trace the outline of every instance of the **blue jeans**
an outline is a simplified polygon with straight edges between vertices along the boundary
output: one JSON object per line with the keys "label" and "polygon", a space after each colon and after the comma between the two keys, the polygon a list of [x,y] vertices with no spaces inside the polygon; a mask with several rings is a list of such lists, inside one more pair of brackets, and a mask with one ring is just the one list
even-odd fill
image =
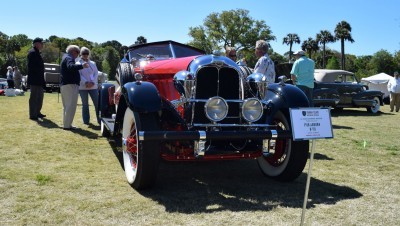
{"label": "blue jeans", "polygon": [[307,97],[310,105],[308,106],[312,107],[314,106],[313,103],[313,88],[310,88],[306,86],[301,85],[297,85],[297,87],[303,91]]}
{"label": "blue jeans", "polygon": [[96,89],[92,89],[90,90],[79,90],[79,93],[81,97],[82,105],[82,115],[83,123],[85,124],[89,124],[90,118],[89,107],[88,98],[89,94],[91,98],[95,109],[97,121],[100,125],[100,122],[98,110],[98,90]]}

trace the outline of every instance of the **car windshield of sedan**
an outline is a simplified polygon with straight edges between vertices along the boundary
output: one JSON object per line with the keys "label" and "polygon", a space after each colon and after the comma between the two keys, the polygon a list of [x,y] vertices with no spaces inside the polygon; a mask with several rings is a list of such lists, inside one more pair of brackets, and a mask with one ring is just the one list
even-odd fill
{"label": "car windshield of sedan", "polygon": [[158,60],[161,59],[165,59],[176,58],[192,56],[201,55],[204,53],[195,50],[188,47],[172,44],[166,43],[162,43],[164,44],[159,44],[144,46],[134,49],[130,50],[128,54],[130,59],[135,58],[145,58],[145,57],[150,55],[156,59]]}

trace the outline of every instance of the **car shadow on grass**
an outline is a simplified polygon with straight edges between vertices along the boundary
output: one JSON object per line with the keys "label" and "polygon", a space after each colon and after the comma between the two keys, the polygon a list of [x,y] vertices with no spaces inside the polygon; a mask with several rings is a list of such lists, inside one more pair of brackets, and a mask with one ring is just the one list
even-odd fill
{"label": "car shadow on grass", "polygon": [[[259,169],[255,160],[240,160],[238,161],[208,162],[176,163],[167,163],[163,162],[160,167],[158,179],[154,187],[150,190],[140,191],[142,195],[151,199],[164,206],[167,212],[195,213],[224,211],[244,211],[271,210],[277,207],[302,208],[303,204],[307,174],[304,173],[294,181],[285,183],[272,180],[264,176]],[[359,198],[363,195],[355,190],[349,187],[337,185],[312,178],[310,186],[309,199],[308,207],[311,208],[318,204],[334,204],[342,200]]]}
{"label": "car shadow on grass", "polygon": [[[193,162],[170,162],[162,161],[159,168],[157,181],[153,188],[139,192],[140,194],[164,206],[167,212],[192,213],[206,213],[222,211],[255,211],[259,210],[266,211],[279,207],[302,208],[303,204],[307,174],[303,173],[297,179],[292,182],[279,182],[268,178],[263,175],[258,167],[256,160],[239,160],[233,161]],[[315,178],[311,178],[309,196],[308,208],[312,208],[319,204],[334,204],[342,200],[354,199],[362,197],[361,193],[347,186],[342,186],[322,181]],[[121,172],[123,175],[123,160],[118,139],[109,139],[109,143],[121,166]],[[332,160],[330,157],[314,154],[315,160]]]}

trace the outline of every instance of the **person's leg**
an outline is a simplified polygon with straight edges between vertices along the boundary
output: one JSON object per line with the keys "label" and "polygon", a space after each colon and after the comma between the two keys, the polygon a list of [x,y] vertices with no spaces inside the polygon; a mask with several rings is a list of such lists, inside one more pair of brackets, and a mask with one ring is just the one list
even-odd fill
{"label": "person's leg", "polygon": [[297,87],[303,91],[307,98],[309,102],[309,106],[312,107],[313,107],[313,89],[306,86],[298,85]]}
{"label": "person's leg", "polygon": [[88,99],[89,90],[79,90],[80,98],[81,96],[82,106],[82,115],[83,123],[85,124],[89,124],[90,118],[89,108]]}
{"label": "person's leg", "polygon": [[390,112],[393,112],[394,108],[395,101],[394,97],[395,99],[395,93],[392,93],[391,91],[390,96]]}
{"label": "person's leg", "polygon": [[93,105],[95,109],[96,118],[98,123],[100,124],[100,120],[98,110],[98,90],[96,89],[91,89],[93,90],[89,90],[89,93],[93,103]]}
{"label": "person's leg", "polygon": [[29,115],[30,119],[37,119],[38,115],[37,114],[38,110],[37,109],[38,103],[37,105],[38,95],[38,86],[31,85],[30,88],[29,108]]}
{"label": "person's leg", "polygon": [[63,127],[66,128],[71,128],[72,126],[73,119],[76,111],[76,107],[78,98],[78,89],[77,85],[69,84],[67,85],[63,85],[61,88],[62,100],[64,109],[63,112]]}
{"label": "person's leg", "polygon": [[399,112],[400,108],[400,93],[395,93],[395,102],[396,110],[395,108],[396,112]]}

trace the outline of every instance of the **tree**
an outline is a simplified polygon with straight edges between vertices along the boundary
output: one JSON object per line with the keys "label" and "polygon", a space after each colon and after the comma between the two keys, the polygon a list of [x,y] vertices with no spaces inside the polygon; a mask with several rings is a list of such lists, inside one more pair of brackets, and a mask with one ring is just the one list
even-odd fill
{"label": "tree", "polygon": [[103,62],[102,63],[103,72],[107,73],[109,76],[108,80],[115,80],[115,75],[116,69],[120,60],[119,55],[117,50],[110,46],[107,46],[103,49],[105,49]]}
{"label": "tree", "polygon": [[322,50],[323,54],[322,61],[323,59],[322,67],[325,68],[326,66],[326,55],[325,57],[326,49],[326,43],[330,43],[335,41],[335,37],[327,30],[321,30],[320,33],[318,33],[316,37],[316,41],[320,44],[322,44],[323,49]]}
{"label": "tree", "polygon": [[383,72],[391,75],[397,70],[396,65],[396,64],[393,57],[388,51],[384,50],[380,50],[372,56],[370,63],[371,68],[375,68],[377,73]]}
{"label": "tree", "polygon": [[143,44],[147,43],[147,40],[144,36],[140,36],[136,38],[138,39],[135,41],[135,44]]}
{"label": "tree", "polygon": [[100,46],[105,48],[105,47],[109,46],[114,48],[118,53],[120,59],[123,58],[124,52],[125,51],[121,48],[122,46],[123,45],[119,42],[115,40],[111,40],[113,41],[108,41],[100,44]]}
{"label": "tree", "polygon": [[352,39],[351,32],[352,28],[351,28],[350,24],[345,21],[342,21],[337,24],[334,33],[335,31],[335,39],[341,41],[341,69],[344,70],[345,70],[345,54],[344,41],[346,40],[351,42],[352,43],[354,42],[353,37]]}
{"label": "tree", "polygon": [[339,69],[340,65],[339,64],[338,58],[337,60],[336,56],[332,56],[328,61],[327,65],[326,66],[327,69]]}
{"label": "tree", "polygon": [[295,43],[299,44],[301,41],[297,34],[293,33],[289,33],[288,35],[287,33],[287,36],[283,38],[283,44],[285,44],[289,45],[289,63],[292,59],[292,52],[293,54],[292,49],[293,43]]}
{"label": "tree", "polygon": [[203,26],[191,27],[189,29],[189,34],[193,39],[188,44],[204,50],[208,53],[210,53],[214,50],[219,50],[223,49],[227,46],[232,46],[245,52],[254,47],[256,41],[260,39],[267,41],[275,40],[275,36],[273,36],[269,26],[267,26],[263,20],[255,20],[250,17],[248,10],[240,9],[235,10],[225,11],[221,13],[212,13],[205,18]]}
{"label": "tree", "polygon": [[301,46],[304,51],[305,49],[308,54],[310,59],[311,57],[312,59],[312,54],[313,52],[317,52],[319,50],[318,43],[318,42],[314,40],[313,40],[310,36],[307,40],[303,41],[302,46]]}

